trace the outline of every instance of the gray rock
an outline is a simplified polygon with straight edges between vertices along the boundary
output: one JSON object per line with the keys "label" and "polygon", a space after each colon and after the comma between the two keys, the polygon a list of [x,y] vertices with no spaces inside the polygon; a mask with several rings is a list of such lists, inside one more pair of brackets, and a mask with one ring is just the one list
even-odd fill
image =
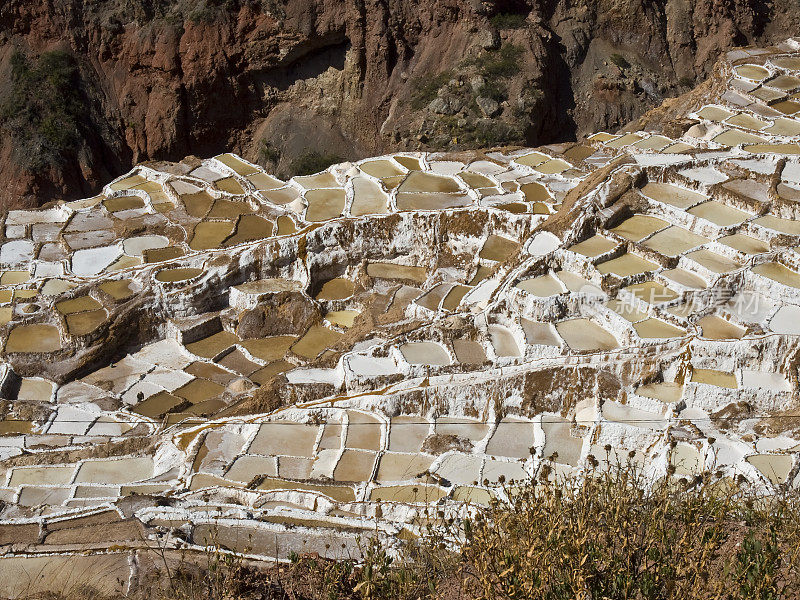
{"label": "gray rock", "polygon": [[440,114],[447,114],[447,110],[449,109],[449,103],[443,97],[438,97],[432,100],[428,106],[428,109],[432,112]]}
{"label": "gray rock", "polygon": [[475,42],[481,49],[490,50],[498,49],[500,47],[501,41],[499,32],[496,29],[493,28],[489,29],[480,30],[476,35]]}
{"label": "gray rock", "polygon": [[485,84],[485,78],[479,75],[475,75],[470,80],[470,85],[472,89],[477,94]]}
{"label": "gray rock", "polygon": [[449,99],[449,104],[451,112],[447,114],[455,114],[461,111],[465,106],[463,98],[455,96]]}
{"label": "gray rock", "polygon": [[464,104],[460,98],[456,97],[436,97],[428,106],[429,110],[438,114],[453,115],[459,112],[463,108]]}
{"label": "gray rock", "polygon": [[477,97],[476,102],[483,113],[488,117],[492,117],[496,115],[500,112],[500,105],[494,100],[490,98],[484,97]]}

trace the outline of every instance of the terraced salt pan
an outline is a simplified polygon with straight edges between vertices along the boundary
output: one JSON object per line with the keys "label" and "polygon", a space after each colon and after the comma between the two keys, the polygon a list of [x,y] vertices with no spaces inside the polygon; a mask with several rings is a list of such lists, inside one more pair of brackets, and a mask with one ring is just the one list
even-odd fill
{"label": "terraced salt pan", "polygon": [[534,422],[506,417],[496,425],[495,430],[488,442],[486,449],[486,454],[496,456],[526,459],[531,455],[531,450],[534,446]]}
{"label": "terraced salt pan", "polygon": [[356,217],[369,214],[384,214],[389,212],[388,207],[388,196],[383,191],[380,186],[366,178],[358,177],[353,179],[353,201],[350,210],[350,214]]}
{"label": "terraced salt pan", "polygon": [[521,351],[512,332],[507,328],[501,325],[490,325],[488,328],[490,339],[496,355],[499,357],[517,357],[521,356]]}
{"label": "terraced salt pan", "polygon": [[341,215],[345,207],[345,191],[342,189],[320,189],[307,191],[305,197],[308,203],[308,207],[306,213],[306,220],[310,222],[319,222],[329,220],[337,217]]}
{"label": "terraced salt pan", "polygon": [[753,144],[762,143],[766,141],[764,138],[749,133],[734,129],[731,129],[724,132],[713,138],[713,141],[724,146],[737,146],[747,144]]}
{"label": "terraced salt pan", "polygon": [[257,433],[247,451],[251,454],[268,455],[285,455],[305,457],[309,457],[313,455],[319,431],[319,426],[302,424],[289,421],[276,421],[261,424]]}
{"label": "terraced salt pan", "polygon": [[545,154],[537,152],[532,152],[519,157],[515,158],[515,163],[526,166],[535,167],[549,160],[549,157]]}
{"label": "terraced salt pan", "polygon": [[5,242],[0,248],[0,263],[7,265],[14,265],[27,264],[32,260],[34,251],[34,245],[31,241],[25,240],[14,240]]}
{"label": "terraced salt pan", "polygon": [[759,239],[743,234],[738,233],[720,238],[717,241],[736,250],[749,255],[764,253],[769,251],[769,245]]}
{"label": "terraced salt pan", "polygon": [[527,344],[532,346],[541,345],[546,346],[561,347],[562,343],[556,332],[555,328],[551,323],[530,321],[529,319],[521,318],[520,320]]}
{"label": "terraced salt pan", "polygon": [[356,319],[361,312],[353,310],[344,310],[342,311],[331,311],[326,313],[325,317],[327,321],[335,325],[346,328],[352,328]]}
{"label": "terraced salt pan", "polygon": [[406,452],[415,453],[420,451],[423,443],[429,435],[431,431],[431,424],[424,419],[414,415],[400,415],[392,418],[390,422],[389,439],[389,450],[393,452]]}
{"label": "terraced salt pan", "polygon": [[400,350],[406,360],[411,364],[434,365],[449,365],[451,361],[449,354],[441,345],[434,342],[409,342],[401,345]]}
{"label": "terraced salt pan", "polygon": [[468,286],[460,285],[456,285],[447,293],[442,304],[442,309],[449,311],[456,311],[464,297],[472,288]]}
{"label": "terraced salt pan", "polygon": [[524,195],[526,200],[530,202],[552,202],[553,199],[550,193],[546,187],[540,183],[536,182],[530,182],[520,185],[519,189]]}
{"label": "terraced salt pan", "polygon": [[669,223],[659,218],[647,215],[634,215],[610,230],[620,236],[631,241],[637,242],[654,233],[668,226]]}
{"label": "terraced salt pan", "polygon": [[246,177],[251,184],[259,191],[264,191],[277,189],[282,187],[286,184],[282,181],[265,173],[258,172]]}
{"label": "terraced salt pan", "polygon": [[516,284],[516,287],[524,291],[539,297],[547,297],[557,295],[565,292],[567,288],[553,274],[549,273],[548,274],[529,279],[523,280]]}
{"label": "terraced salt pan", "polygon": [[763,227],[789,235],[800,235],[800,222],[789,219],[782,218],[771,215],[765,215],[754,220],[753,223]]}
{"label": "terraced salt pan", "polygon": [[636,133],[628,133],[606,142],[605,144],[607,147],[617,149],[626,147],[631,145],[642,140],[643,138],[642,136]]}
{"label": "terraced salt pan", "polygon": [[655,234],[644,243],[645,246],[668,257],[674,257],[684,253],[687,251],[709,242],[709,239],[677,226],[672,226]]}
{"label": "terraced salt pan", "polygon": [[480,481],[484,461],[481,457],[462,454],[451,454],[444,457],[435,472],[448,481],[456,484],[473,485]]}
{"label": "terraced salt pan", "polygon": [[403,265],[390,263],[373,262],[367,264],[367,273],[370,277],[388,279],[409,280],[419,282],[424,282],[427,278],[425,267]]}
{"label": "terraced salt pan", "polygon": [[547,459],[551,459],[556,463],[574,466],[578,464],[583,445],[583,439],[572,436],[571,425],[567,420],[555,415],[542,415],[541,426],[545,436],[545,443],[542,449],[542,456]]}
{"label": "terraced salt pan", "polygon": [[694,475],[703,471],[705,461],[704,458],[694,446],[689,444],[678,444],[671,453],[670,459],[670,463],[675,469],[676,475]]}
{"label": "terraced salt pan", "polygon": [[726,120],[726,123],[732,125],[748,129],[760,130],[766,127],[768,123],[745,113],[740,113]]}
{"label": "terraced salt pan", "polygon": [[731,272],[741,268],[741,264],[725,256],[706,249],[701,249],[696,251],[685,254],[687,258],[697,263],[712,272],[720,274]]}
{"label": "terraced salt pan", "polygon": [[609,332],[592,321],[581,318],[562,321],[556,324],[556,328],[558,333],[573,351],[605,351],[617,348],[619,344],[616,338]]}
{"label": "terraced salt pan", "polygon": [[615,312],[631,323],[641,321],[647,318],[647,313],[639,309],[634,302],[612,299],[607,302],[606,305],[609,309]]}
{"label": "terraced salt pan", "polygon": [[800,122],[794,120],[783,118],[774,119],[772,126],[762,131],[772,135],[783,136],[795,136],[800,135]]}
{"label": "terraced salt pan", "polygon": [[776,485],[786,483],[794,465],[794,458],[788,454],[757,454],[746,458],[747,462],[756,467],[771,483]]}
{"label": "terraced salt pan", "polygon": [[679,296],[673,290],[653,280],[631,285],[624,288],[624,290],[632,294],[637,298],[649,304],[658,304],[676,299]]}
{"label": "terraced salt pan", "polygon": [[70,314],[66,316],[67,328],[69,334],[79,336],[86,335],[96,330],[100,325],[106,321],[108,314],[104,309]]}
{"label": "terraced salt pan", "polygon": [[777,262],[769,262],[753,267],[752,272],[782,284],[788,286],[800,289],[800,274],[792,270]]}
{"label": "terraced salt pan", "polygon": [[682,287],[687,289],[696,290],[706,289],[708,286],[708,282],[692,272],[679,268],[666,270],[661,272],[662,276],[677,285],[673,286],[679,289]]}
{"label": "terraced salt pan", "polygon": [[236,222],[233,234],[225,240],[223,245],[227,247],[239,244],[266,238],[271,236],[274,228],[272,222],[255,215],[241,215]]}
{"label": "terraced salt pan", "polygon": [[719,107],[713,106],[706,106],[696,113],[698,116],[703,119],[714,122],[718,122],[723,121],[733,116],[733,113]]}
{"label": "terraced salt pan", "polygon": [[97,275],[109,266],[123,254],[120,246],[114,245],[75,251],[72,256],[71,269],[74,274],[80,276],[90,276]]}
{"label": "terraced salt pan", "polygon": [[710,221],[722,227],[726,227],[741,223],[752,216],[745,212],[721,203],[715,200],[709,200],[686,211],[696,216]]}
{"label": "terraced salt pan", "polygon": [[468,206],[472,203],[471,197],[458,193],[419,193],[399,192],[396,197],[396,203],[399,210],[440,210],[450,208],[456,208]]}
{"label": "terraced salt pan", "polygon": [[646,196],[656,201],[666,203],[681,209],[686,209],[708,199],[703,195],[694,191],[664,183],[649,183],[642,188],[641,193]]}
{"label": "terraced salt pan", "polygon": [[658,269],[659,265],[637,255],[629,253],[625,253],[617,258],[597,264],[597,268],[600,273],[607,274],[611,273],[621,277],[626,277],[651,271]]}
{"label": "terraced salt pan", "polygon": [[678,403],[682,395],[683,387],[681,384],[672,382],[660,382],[641,385],[636,390],[636,394],[645,397],[654,399],[669,404],[673,404]]}
{"label": "terraced salt pan", "polygon": [[370,497],[370,501],[391,502],[397,502],[407,504],[414,504],[418,503],[427,504],[437,502],[446,496],[447,491],[437,486],[416,484],[414,485],[392,486],[384,486],[371,490]]}
{"label": "terraced salt pan", "polygon": [[341,457],[334,470],[333,477],[336,482],[358,482],[370,480],[375,466],[377,454],[373,452],[347,449],[343,452]]}
{"label": "terraced salt pan", "polygon": [[473,442],[478,442],[484,439],[489,431],[489,426],[485,423],[476,419],[455,417],[448,416],[438,418],[435,423],[434,428],[435,433],[444,436],[451,435],[469,440]]}
{"label": "terraced salt pan", "polygon": [[406,171],[392,160],[388,159],[373,160],[365,161],[359,164],[359,169],[365,173],[379,179],[404,175]]}
{"label": "terraced salt pan", "polygon": [[325,350],[336,344],[341,337],[341,333],[330,329],[322,325],[313,325],[291,348],[292,352],[299,356],[307,359],[311,359],[315,358]]}
{"label": "terraced salt pan", "polygon": [[454,285],[450,283],[444,283],[438,285],[427,292],[415,301],[417,305],[421,306],[429,310],[436,311],[443,299]]}
{"label": "terraced salt pan", "polygon": [[686,330],[656,318],[650,318],[634,324],[634,328],[639,336],[646,339],[657,339],[681,337],[686,334]]}
{"label": "terraced salt pan", "polygon": [[728,372],[712,369],[708,369],[692,368],[691,382],[732,389],[737,389],[738,385],[734,374]]}
{"label": "terraced salt pan", "polygon": [[324,283],[321,289],[315,298],[320,301],[339,300],[347,299],[352,296],[354,291],[355,285],[353,281],[345,278],[334,278]]}
{"label": "terraced salt pan", "polygon": [[236,458],[225,474],[225,478],[243,483],[249,483],[259,476],[277,476],[277,462],[275,458],[271,457],[244,455]]}
{"label": "terraced salt pan", "polygon": [[184,345],[188,351],[198,356],[209,358],[214,358],[239,341],[239,337],[230,332],[223,330],[201,339]]}
{"label": "terraced salt pan", "polygon": [[175,283],[189,280],[194,278],[203,273],[203,270],[199,268],[184,267],[165,269],[160,271],[154,276],[157,281],[168,283]]}
{"label": "terraced salt pan", "polygon": [[385,452],[381,457],[376,476],[376,480],[380,482],[403,481],[414,479],[427,471],[433,462],[434,458],[433,456],[422,454],[411,454],[391,452]]}
{"label": "terraced salt pan", "polygon": [[49,402],[54,392],[54,384],[47,380],[32,378],[23,378],[20,383],[20,387],[17,395],[17,399],[24,400],[29,400],[43,402]]}
{"label": "terraced salt pan", "polygon": [[722,318],[716,315],[709,315],[698,320],[697,324],[701,327],[703,337],[709,339],[721,340],[728,339],[739,339],[743,337],[746,331],[745,329]]}
{"label": "terraced salt pan", "polygon": [[[607,439],[614,445],[608,455],[623,457],[646,436],[653,436],[648,456],[636,455],[643,465],[650,460],[659,469],[665,466],[665,442],[652,426],[635,422],[643,413],[649,422],[664,423],[660,415],[679,410],[682,391],[680,384],[652,383],[635,388],[625,383],[620,400],[628,393],[629,404],[607,400],[603,407],[584,403],[574,413],[568,408],[554,431],[544,422],[541,431],[527,423],[512,425],[508,416],[497,425],[483,423],[481,419],[496,419],[492,406],[484,402],[510,374],[524,376],[526,389],[533,383],[535,400],[522,399],[524,411],[541,400],[557,402],[563,386],[559,373],[549,374],[535,365],[575,366],[575,347],[598,345],[586,323],[594,323],[618,345],[624,340],[626,350],[580,358],[614,374],[620,368],[646,380],[683,380],[687,360],[674,349],[682,345],[658,342],[685,332],[674,324],[682,323],[704,339],[692,339],[691,381],[687,383],[687,403],[721,404],[737,396],[731,390],[740,385],[750,401],[769,403],[770,408],[788,399],[793,383],[779,372],[780,355],[791,341],[777,336],[763,337],[755,363],[745,370],[741,361],[720,351],[725,346],[738,355],[748,342],[710,343],[740,338],[745,326],[764,327],[789,335],[799,335],[800,309],[777,299],[792,299],[792,292],[777,287],[785,272],[772,273],[777,279],[762,276],[756,267],[755,278],[749,274],[744,255],[753,256],[768,251],[770,243],[786,255],[760,259],[775,262],[789,261],[787,269],[794,270],[794,243],[776,234],[793,231],[792,204],[795,198],[792,170],[786,169],[773,212],[739,228],[754,213],[762,214],[767,207],[758,201],[771,202],[767,180],[773,175],[780,152],[797,151],[796,144],[761,144],[744,148],[752,157],[744,158],[741,150],[709,150],[709,139],[726,140],[723,127],[707,128],[705,139],[693,138],[692,144],[703,153],[696,158],[688,153],[668,159],[686,161],[681,173],[694,179],[709,195],[698,194],[689,202],[671,197],[670,206],[652,205],[650,214],[634,215],[607,233],[602,228],[611,216],[586,210],[581,231],[564,230],[563,240],[582,239],[596,230],[599,237],[575,245],[570,253],[561,238],[546,233],[530,234],[533,223],[521,216],[533,212],[547,215],[584,174],[572,167],[560,177],[542,177],[541,170],[558,169],[569,164],[544,154],[525,151],[510,154],[492,153],[492,159],[478,171],[466,170],[460,161],[402,157],[409,167],[432,169],[426,173],[454,181],[459,192],[404,192],[409,203],[427,195],[427,201],[464,196],[463,190],[470,186],[469,199],[481,198],[477,211],[487,215],[486,227],[476,218],[477,231],[465,236],[455,230],[447,230],[455,261],[439,260],[427,250],[431,238],[423,228],[425,219],[439,218],[429,214],[393,236],[391,249],[383,248],[381,239],[369,242],[366,255],[354,254],[346,233],[350,217],[303,233],[314,243],[304,247],[308,253],[305,265],[284,262],[297,246],[297,240],[286,238],[235,248],[230,246],[270,236],[277,218],[280,235],[287,235],[308,224],[302,216],[309,196],[301,190],[336,190],[330,195],[354,195],[349,215],[389,212],[386,190],[402,186],[406,174],[393,160],[386,161],[387,172],[361,173],[351,165],[333,167],[329,173],[283,186],[281,181],[265,179],[265,193],[247,199],[213,198],[200,186],[179,185],[179,178],[171,174],[163,176],[180,195],[204,194],[187,203],[197,215],[191,218],[180,206],[168,213],[142,217],[140,233],[119,243],[125,253],[106,267],[106,271],[135,264],[140,255],[148,262],[170,261],[186,251],[184,242],[157,248],[135,248],[129,240],[169,232],[169,239],[183,240],[176,228],[161,228],[164,222],[186,228],[174,218],[187,219],[190,240],[196,219],[234,224],[234,234],[220,242],[227,250],[199,258],[195,265],[205,264],[205,270],[196,269],[192,277],[208,272],[201,289],[190,289],[188,285],[156,286],[156,293],[171,292],[162,299],[175,304],[176,313],[191,313],[201,294],[219,295],[219,283],[229,287],[255,277],[295,278],[303,283],[291,290],[320,294],[320,314],[325,314],[325,321],[306,331],[254,340],[239,340],[235,333],[238,312],[270,300],[266,291],[236,289],[230,293],[230,306],[217,315],[227,330],[198,340],[186,331],[188,349],[180,360],[146,350],[135,354],[137,364],[122,362],[103,371],[102,376],[64,384],[57,392],[59,405],[104,400],[113,395],[129,410],[157,418],[172,410],[165,420],[168,425],[195,414],[224,409],[230,415],[224,403],[241,399],[252,384],[268,384],[277,373],[288,372],[287,382],[279,383],[281,394],[298,395],[296,406],[281,415],[288,420],[307,414],[325,424],[319,426],[304,422],[299,426],[315,430],[310,455],[296,456],[285,451],[287,442],[278,439],[272,455],[245,454],[247,437],[243,435],[224,459],[196,460],[203,473],[194,473],[186,484],[194,490],[207,486],[213,496],[216,488],[241,488],[258,476],[267,476],[261,484],[245,493],[287,513],[267,514],[268,522],[321,528],[327,520],[287,512],[310,508],[312,496],[320,511],[333,516],[348,513],[353,507],[330,506],[334,497],[343,502],[366,501],[383,498],[391,502],[451,498],[441,504],[446,511],[453,500],[470,499],[477,493],[485,503],[491,496],[491,490],[480,486],[484,479],[491,482],[531,476],[521,462],[535,449],[535,461],[553,456],[558,473],[572,472],[580,463],[583,441],[579,436],[595,430],[601,439],[589,449],[597,455]],[[97,205],[93,216],[72,219],[68,243],[50,241],[58,231],[58,223],[51,227],[10,226],[6,234],[44,240],[38,260],[54,266],[25,265],[29,274],[50,279],[36,298],[36,290],[3,290],[9,318],[26,319],[23,323],[60,322],[64,335],[73,329],[72,324],[43,319],[51,310],[57,319],[111,309],[136,309],[133,303],[122,305],[135,291],[148,294],[148,277],[167,283],[176,264],[131,271],[129,280],[95,281],[76,295],[84,298],[88,292],[99,305],[60,305],[74,299],[68,290],[70,275],[57,270],[62,261],[69,265],[70,252],[114,245],[116,220],[120,213],[139,210],[120,203],[113,221],[104,216],[105,208]],[[176,487],[169,480],[178,470],[161,474],[163,482],[138,484],[88,483],[55,492],[37,480],[24,484],[20,494],[23,503],[53,502],[74,508],[131,489],[169,491]],[[386,386],[386,379],[375,378],[407,371],[410,367],[402,360],[404,343],[435,343],[456,365],[446,369],[412,368],[411,374],[430,377],[425,381],[437,406],[423,409],[405,391],[403,377],[393,378],[386,389],[357,399],[351,393],[375,392],[373,385]],[[623,136],[603,136],[624,151],[596,150],[602,136],[564,157],[588,171],[608,162],[614,156],[657,156],[651,151],[667,144],[665,151],[695,150],[649,134],[634,133]],[[114,422],[106,412],[93,408],[81,424],[70,424],[59,409],[54,434],[44,443],[41,434],[24,434],[33,428],[29,420],[20,425],[24,436],[14,443],[54,448],[67,444],[86,445],[85,435],[126,433],[122,423]],[[681,250],[672,260],[658,258],[635,244],[662,240],[670,225],[666,218],[693,234],[720,237],[721,247],[711,243],[708,249]],[[217,198],[220,187],[235,192],[244,179],[229,177],[229,168],[246,174],[247,181],[255,181],[261,171],[243,161],[222,157],[221,176],[205,174],[218,182],[212,192]],[[775,110],[762,106],[728,117],[726,125],[762,131],[781,109],[794,110],[789,103]],[[425,422],[416,425],[411,422],[424,417],[409,415],[405,433],[399,420],[387,425],[385,419],[399,411],[428,414],[473,414],[475,421],[448,425],[440,416],[433,428]],[[717,292],[734,290],[739,297],[749,294],[754,284],[760,307],[750,311],[730,303],[718,315],[708,319]],[[636,173],[637,181],[670,177],[673,167],[663,163],[622,160],[615,168]],[[501,355],[498,331],[508,335],[520,354],[511,366],[490,365],[486,360],[486,351],[491,348]],[[499,264],[512,255],[508,252],[493,252],[488,236],[526,240],[513,265]],[[326,292],[325,280],[338,274],[358,280],[358,295]],[[760,478],[758,465],[744,463],[748,450],[739,453],[729,464],[759,484],[768,485],[770,477]],[[132,186],[155,205],[155,196],[173,194],[164,185],[142,180]],[[388,336],[362,336],[361,328],[375,322],[379,319],[396,319]],[[612,251],[617,240],[629,240],[631,253],[595,266],[597,256]],[[359,441],[357,416],[336,411],[332,405],[341,403],[364,410],[366,438]],[[696,419],[705,437],[708,412],[691,406],[678,412],[677,419]],[[640,299],[649,300],[658,283],[675,306],[648,308]],[[754,450],[760,455],[785,455],[792,446],[760,444]],[[483,283],[484,301],[460,304],[473,285]],[[544,292],[539,299],[515,291],[506,299],[507,286],[520,280],[518,287],[532,286],[532,291]],[[284,209],[260,199],[269,193],[284,194],[290,205]],[[732,114],[737,97],[747,105],[744,93],[725,96],[718,104]],[[296,481],[331,476],[343,482],[353,477],[357,485]],[[244,268],[240,277],[231,272],[218,281],[220,263]],[[732,174],[739,178],[724,183],[725,192],[717,196],[709,185]],[[411,300],[441,314],[436,319],[414,307],[402,312]],[[474,393],[462,402],[456,390],[479,381]],[[531,176],[531,166],[517,169],[510,163],[516,155],[540,170]],[[333,248],[335,263],[328,264],[314,248]],[[357,335],[360,341],[352,352],[344,346],[344,335]],[[737,440],[741,432],[733,429],[714,433],[718,437]],[[342,332],[354,324],[355,314],[368,308],[371,313],[355,323],[357,331]],[[356,185],[366,188],[364,208],[358,209]],[[590,194],[602,207],[606,187],[600,186]],[[592,286],[598,301],[584,304],[586,286]],[[259,427],[258,420],[250,419],[245,428],[253,435]],[[579,314],[584,319],[569,336],[569,324]],[[439,474],[455,487],[429,483]],[[542,375],[547,396],[539,398],[538,375]],[[528,428],[532,435],[513,436],[514,427]],[[377,486],[366,481],[374,476],[393,485]],[[610,301],[600,287],[613,297],[617,286],[631,283]],[[432,468],[438,472],[417,481],[413,478]],[[516,408],[520,399],[513,394],[506,402]],[[672,185],[674,195],[694,193]],[[52,400],[52,390],[41,392],[42,401]],[[492,371],[489,380],[478,373],[480,367]],[[180,463],[160,456],[159,460],[180,468]],[[794,121],[785,119],[773,127],[788,127]],[[66,295],[56,298],[42,294],[45,290]],[[524,198],[538,207],[524,204],[520,199],[528,194],[538,199]],[[0,284],[23,286],[25,282],[12,284],[0,275]],[[176,430],[188,432],[191,425],[185,421]],[[420,451],[424,443],[427,450],[445,451],[435,455]],[[473,256],[473,263],[462,264],[461,256]],[[653,281],[641,281],[646,272],[653,272]],[[733,207],[732,194],[745,195]],[[366,219],[358,218],[356,227],[367,227]],[[366,263],[367,279],[357,272]],[[318,356],[324,357],[324,365],[313,365]],[[585,198],[577,198],[579,210],[583,210]],[[637,334],[653,341],[637,343]],[[170,325],[170,335],[184,329]],[[485,449],[497,456],[495,460],[487,459]],[[447,450],[450,443],[466,452]],[[410,222],[417,217],[407,214],[399,215]],[[744,324],[737,330],[727,330],[737,322]],[[529,276],[537,273],[549,273],[541,279]],[[335,363],[338,378],[329,376]],[[347,451],[341,463],[338,458],[346,445]],[[645,361],[649,368],[643,370],[637,361]],[[447,438],[448,430],[462,439]],[[311,280],[306,280],[306,268],[311,268]],[[179,448],[187,447],[179,433]],[[707,103],[717,104],[717,98],[708,97]],[[550,148],[557,153],[570,146]],[[18,322],[5,329],[12,334]],[[758,174],[755,180],[742,170]],[[433,430],[438,435],[425,443]],[[155,231],[149,232],[150,223],[157,224]],[[228,479],[220,477],[230,467]],[[676,211],[676,202],[687,206]],[[768,158],[761,158],[760,151],[769,153]],[[97,224],[103,218],[109,222],[101,226]],[[575,414],[576,428],[569,422]],[[705,367],[728,369],[717,372]],[[608,239],[606,245],[591,246]],[[717,232],[717,226],[731,229]],[[51,306],[57,301],[63,310]],[[731,213],[728,207],[745,214]],[[199,495],[192,501],[204,502]],[[414,321],[423,319],[421,328]],[[640,210],[635,202],[630,208]],[[728,272],[729,277],[715,277]],[[336,364],[340,352],[345,353]]]}
{"label": "terraced salt pan", "polygon": [[58,329],[52,325],[40,324],[18,325],[10,333],[5,345],[4,351],[7,353],[32,353],[41,352],[45,353],[54,352],[61,349],[60,333]]}
{"label": "terraced salt pan", "polygon": [[750,64],[740,65],[741,66],[734,67],[734,71],[738,76],[755,81],[761,81],[767,78],[770,73],[766,68],[759,66]]}
{"label": "terraced salt pan", "polygon": [[616,242],[600,235],[595,235],[570,247],[569,250],[590,258],[593,258],[611,251],[617,246]]}
{"label": "terraced salt pan", "polygon": [[469,364],[476,365],[484,363],[487,359],[483,346],[477,342],[469,340],[457,339],[453,341],[453,349],[457,362],[461,364]]}
{"label": "terraced salt pan", "polygon": [[74,481],[81,483],[104,483],[108,484],[127,483],[149,479],[153,474],[153,460],[149,457],[130,457],[132,458],[88,460],[81,463]]}
{"label": "terraced salt pan", "polygon": [[490,235],[487,239],[479,254],[480,258],[493,261],[502,261],[506,259],[519,248],[519,243],[513,240],[496,235]]}

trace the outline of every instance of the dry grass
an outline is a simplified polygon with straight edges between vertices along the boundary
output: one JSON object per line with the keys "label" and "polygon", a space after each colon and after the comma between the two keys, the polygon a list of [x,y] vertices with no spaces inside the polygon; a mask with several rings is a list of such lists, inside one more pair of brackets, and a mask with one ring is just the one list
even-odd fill
{"label": "dry grass", "polygon": [[496,504],[465,525],[466,541],[461,549],[466,571],[480,598],[683,599],[751,598],[770,599],[797,597],[800,593],[800,538],[798,529],[799,505],[797,497],[759,499],[737,486],[700,477],[691,481],[670,481],[648,488],[635,469],[631,468],[590,478],[572,488],[547,482],[509,489],[511,501]]}
{"label": "dry grass", "polygon": [[426,536],[404,543],[399,557],[394,557],[377,537],[365,543],[362,562],[326,560],[313,554],[291,556],[291,563],[263,568],[215,546],[208,547],[205,560],[183,568],[166,568],[153,579],[159,583],[135,594],[163,600],[412,600],[423,599],[670,600],[774,600],[800,597],[800,499],[795,495],[760,497],[739,483],[706,475],[689,480],[673,478],[648,486],[632,465],[614,472],[595,472],[581,482],[556,481],[546,467],[537,481],[503,484],[508,499],[469,512],[470,518],[452,519],[434,507]]}
{"label": "dry grass", "polygon": [[172,595],[177,600],[230,598],[319,599],[487,599],[680,600],[743,599],[773,600],[800,597],[800,504],[796,495],[762,498],[737,483],[707,475],[690,480],[673,478],[649,486],[633,466],[611,472],[597,472],[580,483],[557,481],[546,468],[537,482],[505,483],[507,499],[475,511],[469,519],[445,519],[441,512],[422,539],[406,543],[400,557],[393,559],[382,544],[374,538],[365,549],[363,563],[329,561],[313,556],[294,556],[291,565],[261,572],[239,570],[234,578],[222,576],[218,566],[209,569],[205,581],[190,594]]}

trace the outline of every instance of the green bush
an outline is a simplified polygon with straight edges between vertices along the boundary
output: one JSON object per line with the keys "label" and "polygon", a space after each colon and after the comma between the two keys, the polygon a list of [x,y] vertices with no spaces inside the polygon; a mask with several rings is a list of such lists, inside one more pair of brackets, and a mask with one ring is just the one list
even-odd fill
{"label": "green bush", "polygon": [[281,156],[281,152],[270,143],[269,141],[262,139],[259,146],[259,157],[262,163],[272,163],[277,164]]}
{"label": "green bush", "polygon": [[501,78],[510,77],[520,72],[520,59],[524,51],[521,46],[511,43],[505,43],[497,50],[491,50],[483,52],[476,58],[466,62],[465,65],[474,65],[480,74],[487,78]]}
{"label": "green bush", "polygon": [[332,165],[343,161],[342,157],[335,154],[324,154],[317,151],[307,150],[291,163],[290,170],[293,175],[311,175],[323,171]]}
{"label": "green bush", "polygon": [[526,15],[514,13],[498,13],[490,18],[490,23],[499,30],[510,29],[518,29],[526,26]]}
{"label": "green bush", "polygon": [[414,110],[420,110],[429,104],[437,95],[440,89],[446,85],[452,77],[451,71],[446,71],[433,76],[425,76],[414,78],[411,83],[411,105]]}
{"label": "green bush", "polygon": [[615,65],[621,69],[624,69],[630,67],[630,63],[622,55],[615,53],[610,55],[610,61]]}
{"label": "green bush", "polygon": [[17,160],[24,166],[37,171],[47,166],[62,163],[66,154],[74,150],[81,138],[81,130],[87,116],[87,107],[80,90],[80,78],[77,64],[72,56],[62,51],[44,52],[35,63],[31,63],[24,54],[16,50],[11,57],[11,84],[8,91],[0,100],[0,121],[3,127],[11,135]]}

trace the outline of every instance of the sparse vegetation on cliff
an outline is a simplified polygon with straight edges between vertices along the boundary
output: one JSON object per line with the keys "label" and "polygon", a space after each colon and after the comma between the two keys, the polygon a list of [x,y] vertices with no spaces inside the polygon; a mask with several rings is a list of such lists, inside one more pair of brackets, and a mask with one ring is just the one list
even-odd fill
{"label": "sparse vegetation on cliff", "polygon": [[87,109],[80,92],[78,68],[74,58],[65,52],[53,51],[43,53],[35,62],[29,60],[21,51],[15,51],[11,58],[11,86],[0,100],[0,118],[3,128],[11,135],[15,156],[19,164],[34,171],[61,163],[66,153],[74,151],[81,138],[81,128]]}
{"label": "sparse vegetation on cliff", "polygon": [[412,108],[416,110],[420,110],[429,104],[436,97],[439,90],[447,84],[453,76],[452,71],[446,71],[430,77],[420,77],[416,78],[412,81],[411,104]]}
{"label": "sparse vegetation on cliff", "polygon": [[330,166],[343,161],[340,156],[332,154],[322,153],[312,150],[308,150],[300,155],[290,166],[291,176],[295,176],[310,175],[325,170]]}
{"label": "sparse vegetation on cliff", "polygon": [[524,90],[520,92],[516,102],[512,107],[509,102],[509,80],[521,72],[524,52],[522,46],[506,41],[495,49],[484,49],[474,56],[460,62],[457,70],[445,71],[431,78],[414,79],[411,98],[411,107],[415,110],[427,109],[424,142],[437,149],[456,149],[464,147],[490,147],[502,144],[524,143],[526,126],[530,121],[530,110],[520,110],[520,106],[528,92]]}
{"label": "sparse vegetation on cliff", "polygon": [[517,13],[499,13],[490,18],[490,23],[498,29],[502,30],[507,29],[518,29],[524,27],[526,24],[526,15]]}

